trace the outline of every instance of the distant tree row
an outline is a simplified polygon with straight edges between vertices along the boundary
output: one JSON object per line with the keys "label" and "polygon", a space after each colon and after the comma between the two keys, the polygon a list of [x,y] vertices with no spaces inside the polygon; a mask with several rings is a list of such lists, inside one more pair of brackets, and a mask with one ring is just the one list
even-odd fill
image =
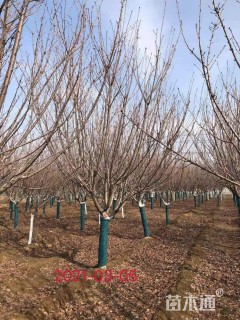
{"label": "distant tree row", "polygon": [[213,0],[211,9],[214,14],[209,45],[205,49],[201,39],[201,9],[196,30],[199,45],[198,50],[191,48],[185,37],[183,23],[180,18],[180,29],[190,53],[194,55],[200,66],[206,89],[200,98],[195,115],[191,116],[191,84],[186,98],[170,84],[170,74],[178,38],[173,28],[165,41],[162,28],[155,34],[155,52],[150,53],[139,46],[139,19],[133,21],[127,14],[127,1],[121,1],[118,19],[112,23],[108,31],[104,30],[100,7],[96,4],[89,9],[84,1],[61,1],[60,5],[56,2],[22,0],[17,2],[10,0],[0,4],[0,151],[0,193],[12,194],[17,190],[29,193],[35,190],[41,190],[42,194],[71,191],[76,194],[80,191],[91,197],[99,214],[111,209],[114,198],[118,200],[116,210],[120,209],[125,201],[146,190],[180,190],[207,190],[224,185],[229,187],[235,195],[240,196],[240,113],[237,74],[230,77],[226,70],[220,70],[218,88],[212,79],[212,66],[217,63],[218,56],[214,55],[215,33],[222,31],[238,72],[240,65],[239,58],[240,46],[237,36],[224,24],[224,5],[217,4]]}

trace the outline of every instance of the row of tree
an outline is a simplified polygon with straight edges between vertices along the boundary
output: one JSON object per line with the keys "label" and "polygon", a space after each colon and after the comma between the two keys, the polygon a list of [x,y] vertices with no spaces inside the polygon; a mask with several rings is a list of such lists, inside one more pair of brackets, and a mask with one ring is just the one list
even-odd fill
{"label": "row of tree", "polygon": [[62,1],[60,5],[56,2],[22,0],[17,2],[10,0],[1,2],[0,9],[1,28],[0,36],[0,193],[29,193],[38,189],[44,194],[66,188],[90,196],[100,214],[111,209],[114,198],[118,199],[116,210],[120,209],[126,200],[146,190],[212,189],[224,185],[228,186],[236,196],[240,197],[240,112],[237,81],[237,74],[229,77],[225,70],[220,70],[218,88],[213,82],[211,75],[212,66],[218,62],[212,50],[216,32],[223,33],[237,70],[239,66],[239,43],[237,38],[224,23],[224,7],[212,1],[212,11],[214,15],[209,45],[205,51],[201,38],[201,7],[199,22],[196,28],[199,46],[197,50],[189,46],[184,35],[184,27],[180,19],[182,34],[190,51],[199,62],[206,87],[198,103],[198,110],[192,117],[191,88],[185,97],[169,83],[169,75],[177,45],[178,37],[172,29],[166,43],[162,29],[155,36],[155,51],[150,54],[139,46],[139,20],[133,21],[127,14],[127,0],[122,0],[117,21],[106,32],[101,19],[101,8],[95,5],[89,9],[84,1]]}

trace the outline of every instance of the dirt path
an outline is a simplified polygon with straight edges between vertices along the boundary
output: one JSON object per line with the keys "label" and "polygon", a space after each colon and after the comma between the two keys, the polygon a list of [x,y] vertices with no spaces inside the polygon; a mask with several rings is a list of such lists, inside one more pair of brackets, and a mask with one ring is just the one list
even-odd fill
{"label": "dirt path", "polygon": [[[115,281],[108,283],[98,283],[92,280],[76,283],[60,284],[54,283],[54,270],[59,269],[85,269],[91,275],[95,270],[91,268],[97,263],[98,233],[98,218],[94,209],[89,207],[85,233],[79,231],[79,209],[76,205],[68,206],[63,204],[61,222],[55,222],[55,209],[48,209],[46,218],[39,216],[36,220],[33,245],[27,246],[29,222],[29,215],[22,213],[20,217],[20,224],[18,230],[13,230],[6,204],[1,208],[0,221],[1,242],[0,247],[0,294],[1,320],[77,320],[92,319],[96,320],[171,319],[240,319],[238,308],[239,302],[239,218],[231,200],[224,200],[221,208],[217,210],[214,198],[196,210],[192,210],[193,199],[175,203],[170,210],[171,225],[166,226],[164,208],[151,210],[146,208],[151,235],[150,239],[144,239],[138,208],[134,208],[129,204],[125,209],[125,220],[120,217],[111,222],[108,253],[109,257],[108,268],[116,275],[121,269],[136,270],[139,279],[134,283]],[[208,295],[216,293],[219,288],[223,289],[223,296],[216,299],[215,311],[188,312],[166,312],[166,298],[168,294],[185,296],[191,293],[198,297],[202,294]]]}

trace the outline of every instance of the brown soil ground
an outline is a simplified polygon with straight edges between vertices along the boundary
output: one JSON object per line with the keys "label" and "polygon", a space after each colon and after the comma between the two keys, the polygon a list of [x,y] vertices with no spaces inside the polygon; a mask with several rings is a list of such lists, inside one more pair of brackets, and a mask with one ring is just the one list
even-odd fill
{"label": "brown soil ground", "polygon": [[[102,320],[139,319],[143,320],[180,319],[192,320],[203,319],[240,319],[240,266],[240,249],[239,216],[231,198],[223,199],[220,208],[216,208],[216,198],[206,202],[196,209],[193,208],[193,199],[172,203],[170,210],[170,225],[165,226],[165,209],[156,205],[152,211],[147,202],[146,209],[151,238],[144,238],[139,209],[130,203],[125,206],[125,219],[122,218],[120,212],[109,224],[108,269],[116,274],[125,269],[130,270],[135,269],[138,277],[137,282],[122,282],[117,278],[108,283],[99,283],[92,279],[85,281],[66,283],[54,283],[56,269],[86,270],[88,276],[92,275],[97,264],[99,226],[96,211],[91,203],[87,203],[88,211],[85,230],[81,231],[79,225],[79,208],[77,204],[61,203],[61,220],[56,222],[56,206],[47,209],[45,218],[41,214],[35,215],[33,243],[28,245],[28,238],[30,215],[24,211],[24,202],[20,207],[18,228],[14,229],[12,220],[10,220],[7,202],[1,197],[0,219],[0,320],[80,320],[85,319]],[[200,295],[214,295],[216,304],[215,311],[199,310]],[[182,303],[181,311],[166,311],[166,298],[168,294],[179,295]],[[183,306],[190,294],[196,297],[198,311],[183,311]],[[220,295],[216,296],[216,289],[220,289]]]}

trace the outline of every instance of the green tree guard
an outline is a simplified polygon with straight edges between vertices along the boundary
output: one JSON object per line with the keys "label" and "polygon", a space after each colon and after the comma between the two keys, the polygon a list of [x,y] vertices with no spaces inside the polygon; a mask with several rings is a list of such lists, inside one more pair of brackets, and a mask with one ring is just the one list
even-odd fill
{"label": "green tree guard", "polygon": [[147,222],[147,220],[145,212],[144,204],[140,201],[139,204],[140,211],[142,222],[142,223],[144,230],[144,235],[145,237],[149,237],[150,233],[149,235],[149,230]]}
{"label": "green tree guard", "polygon": [[197,202],[196,195],[194,195],[194,206],[197,207]]}
{"label": "green tree guard", "polygon": [[10,219],[12,220],[13,219],[14,207],[14,203],[11,199],[10,202]]}
{"label": "green tree guard", "polygon": [[204,194],[202,194],[202,205],[204,202]]}
{"label": "green tree guard", "polygon": [[27,196],[25,206],[25,211],[27,212],[29,208],[29,196]]}
{"label": "green tree guard", "polygon": [[150,201],[151,205],[151,209],[154,209],[154,198],[152,194],[151,193]]}
{"label": "green tree guard", "polygon": [[198,196],[198,206],[200,206],[201,198],[199,193]]}
{"label": "green tree guard", "polygon": [[107,263],[107,256],[108,238],[109,220],[102,217],[101,216],[100,225],[100,233],[99,240],[98,259],[98,267],[105,267]]}
{"label": "green tree guard", "polygon": [[240,196],[237,196],[237,203],[239,214],[240,216]]}
{"label": "green tree guard", "polygon": [[51,209],[52,207],[52,195],[49,200],[49,203]]}
{"label": "green tree guard", "polygon": [[14,207],[14,228],[17,228],[18,224],[18,203],[17,201]]}
{"label": "green tree guard", "polygon": [[113,210],[114,212],[117,206],[117,200],[115,197],[113,200],[113,204],[112,208],[113,206]]}
{"label": "green tree guard", "polygon": [[84,230],[85,226],[85,206],[86,206],[85,202],[81,202],[80,205],[80,229],[83,230]]}
{"label": "green tree guard", "polygon": [[[118,199],[114,198],[113,199],[112,207],[113,219],[115,219],[116,211],[117,204],[117,200]],[[134,206],[134,200],[132,197],[132,206]]]}
{"label": "green tree guard", "polygon": [[60,198],[58,198],[57,201],[57,206],[56,217],[58,221],[60,218]]}
{"label": "green tree guard", "polygon": [[50,207],[52,208],[54,206],[54,202],[55,198],[54,196],[51,196],[50,202],[51,201]]}
{"label": "green tree guard", "polygon": [[165,206],[166,212],[166,225],[170,224],[169,223],[169,205],[167,205]]}

